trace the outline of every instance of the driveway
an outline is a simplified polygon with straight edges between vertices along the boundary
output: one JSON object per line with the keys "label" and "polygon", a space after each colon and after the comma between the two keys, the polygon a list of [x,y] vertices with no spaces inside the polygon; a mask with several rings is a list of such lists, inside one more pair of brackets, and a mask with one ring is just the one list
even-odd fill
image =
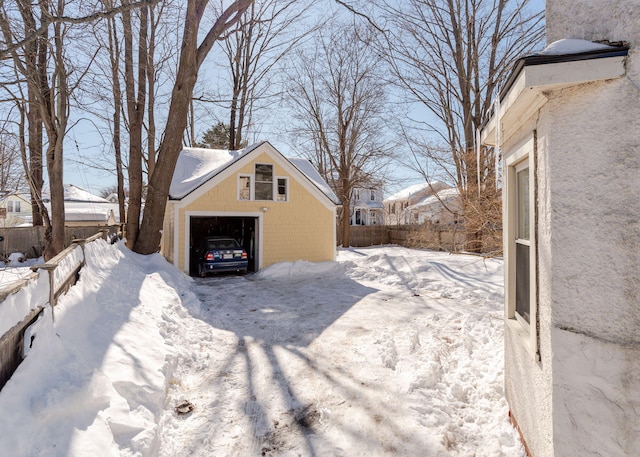
{"label": "driveway", "polygon": [[[391,247],[340,251],[337,263],[314,264],[299,262],[276,265],[255,275],[214,277],[194,280],[194,291],[201,305],[189,308],[188,325],[175,335],[175,345],[180,349],[168,395],[167,409],[161,421],[159,456],[231,456],[524,456],[516,434],[508,424],[506,403],[502,391],[502,261]],[[190,406],[180,415],[172,408],[182,403]]]}

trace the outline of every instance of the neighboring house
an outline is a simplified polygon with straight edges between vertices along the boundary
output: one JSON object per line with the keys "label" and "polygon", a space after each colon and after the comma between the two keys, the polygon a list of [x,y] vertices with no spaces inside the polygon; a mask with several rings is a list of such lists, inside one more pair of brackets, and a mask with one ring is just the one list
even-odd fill
{"label": "neighboring house", "polygon": [[165,258],[187,273],[193,268],[193,247],[197,246],[201,238],[210,235],[231,236],[238,240],[249,253],[249,271],[255,271],[277,262],[303,260],[316,262],[334,260],[336,253],[336,218],[338,199],[307,159],[286,158],[268,142],[262,142],[238,151],[187,148],[180,154],[170,188],[164,223],[161,250]]}
{"label": "neighboring house", "polygon": [[386,221],[387,225],[417,224],[423,222],[420,219],[420,212],[421,206],[428,198],[441,191],[451,187],[439,181],[434,181],[430,183],[422,183],[410,186],[400,191],[384,200],[384,206],[386,214]]}
{"label": "neighboring house", "polygon": [[457,224],[462,221],[463,207],[459,192],[457,188],[448,188],[440,191],[421,200],[409,208],[409,213],[411,214],[412,222],[420,224],[427,223],[452,225]]}
{"label": "neighboring house", "polygon": [[375,225],[384,224],[384,210],[382,189],[381,186],[372,186],[370,187],[357,187],[352,190],[352,196],[350,205],[352,213],[351,218],[351,225]]}
{"label": "neighboring house", "polygon": [[[547,39],[552,43],[542,53],[519,59],[500,97],[500,104],[482,132],[483,143],[502,148],[504,159],[505,363],[505,392],[513,422],[518,425],[530,454],[536,457],[640,456],[640,272],[640,205],[637,200],[640,193],[640,12],[637,0],[573,1],[546,0]],[[611,46],[593,41],[600,40],[625,45]]]}
{"label": "neighboring house", "polygon": [[13,193],[5,196],[0,200],[0,227],[12,227],[27,226],[31,225],[31,205],[30,196],[26,194]]}
{"label": "neighboring house", "polygon": [[118,197],[117,193],[110,193],[106,198],[106,200],[110,201],[112,203],[118,203],[119,200]]}
{"label": "neighboring house", "polygon": [[[117,225],[120,221],[118,204],[93,194],[74,185],[65,183],[64,188],[65,226],[69,227],[78,226],[88,226],[93,225],[98,226]],[[50,213],[50,195],[43,193],[43,200]],[[52,219],[56,215],[51,215]]]}

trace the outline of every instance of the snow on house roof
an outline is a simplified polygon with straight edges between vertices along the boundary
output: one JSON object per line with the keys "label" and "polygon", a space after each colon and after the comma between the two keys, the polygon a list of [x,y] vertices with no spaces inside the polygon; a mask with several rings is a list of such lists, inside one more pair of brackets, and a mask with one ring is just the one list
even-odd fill
{"label": "snow on house roof", "polygon": [[614,50],[619,48],[605,44],[579,39],[561,39],[550,44],[542,51],[538,55],[565,55],[608,50]]}
{"label": "snow on house roof", "polygon": [[413,209],[420,209],[427,208],[433,206],[439,206],[443,203],[448,204],[460,195],[457,188],[453,187],[454,188],[448,188],[440,191],[435,194],[426,197],[410,207]]}
{"label": "snow on house roof", "polygon": [[[260,142],[238,151],[197,148],[184,148],[178,159],[169,191],[170,198],[180,200],[240,159],[267,142]],[[285,158],[298,170],[302,173],[322,192],[334,203],[339,204],[339,200],[314,167],[308,160],[299,158]]]}
{"label": "snow on house roof", "polygon": [[431,187],[435,189],[446,187],[448,187],[443,183],[439,181],[433,181],[430,183],[425,182],[413,185],[403,189],[387,198],[385,201],[402,200],[406,200],[418,194],[423,192]]}
{"label": "snow on house roof", "polygon": [[109,203],[109,201],[103,198],[82,189],[74,185],[70,184],[66,184],[64,187],[64,200],[67,201],[88,202],[92,202]]}
{"label": "snow on house roof", "polygon": [[[72,184],[66,184],[63,186],[64,192],[64,202],[82,202],[105,203],[110,203],[108,200],[96,195],[91,193]],[[44,202],[50,201],[50,192],[47,190],[42,193],[42,198]]]}
{"label": "snow on house roof", "polygon": [[[119,212],[117,203],[105,202],[69,201],[65,201],[65,222],[88,222],[86,223],[98,222],[105,223],[108,219],[111,211],[113,211],[116,221],[119,222]],[[45,203],[45,205],[49,211],[51,211],[51,207],[50,203]]]}

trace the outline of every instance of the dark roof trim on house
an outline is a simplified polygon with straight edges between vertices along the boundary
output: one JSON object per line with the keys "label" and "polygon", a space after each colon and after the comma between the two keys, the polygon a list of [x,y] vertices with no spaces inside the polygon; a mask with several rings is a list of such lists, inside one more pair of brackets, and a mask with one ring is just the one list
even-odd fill
{"label": "dark roof trim on house", "polygon": [[[556,90],[590,82],[614,79],[621,77],[625,74],[625,64],[629,49],[627,45],[613,46],[609,44],[595,43],[584,40],[559,40],[539,54],[522,57],[515,64],[504,87],[499,94],[499,106],[493,105],[481,128],[481,143],[487,145],[494,146],[509,139],[526,120],[531,118],[546,102],[550,93]],[[574,52],[561,52],[565,50],[577,50]]]}

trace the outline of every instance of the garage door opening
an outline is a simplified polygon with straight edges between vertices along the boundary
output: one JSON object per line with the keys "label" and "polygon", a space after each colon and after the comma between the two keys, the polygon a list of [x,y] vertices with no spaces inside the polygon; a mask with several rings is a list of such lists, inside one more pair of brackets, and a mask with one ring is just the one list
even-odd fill
{"label": "garage door opening", "polygon": [[241,244],[247,253],[248,259],[248,271],[253,272],[257,271],[259,263],[258,260],[258,241],[257,236],[258,230],[258,218],[254,217],[229,217],[225,216],[205,217],[200,217],[192,216],[190,219],[190,252],[189,269],[190,275],[195,276],[197,273],[197,261],[194,251],[203,239],[208,236],[228,236],[235,239]]}

